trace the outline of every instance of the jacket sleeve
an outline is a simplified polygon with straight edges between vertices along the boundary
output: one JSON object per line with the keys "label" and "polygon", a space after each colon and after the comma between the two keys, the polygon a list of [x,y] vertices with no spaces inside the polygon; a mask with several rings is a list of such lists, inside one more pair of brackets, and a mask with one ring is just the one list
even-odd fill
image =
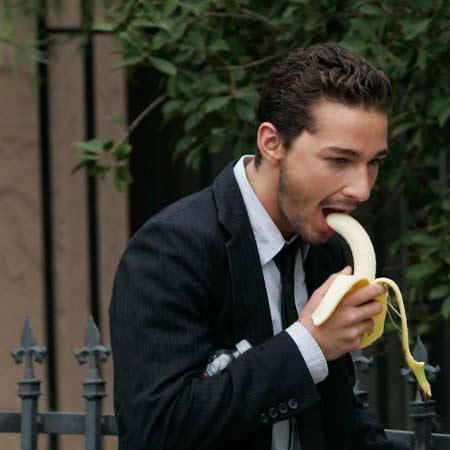
{"label": "jacket sleeve", "polygon": [[120,438],[128,443],[124,448],[162,450],[219,448],[254,433],[260,433],[275,421],[267,412],[273,406],[282,403],[290,406],[275,420],[285,420],[319,401],[319,395],[295,344],[285,331],[250,349],[220,374],[204,379],[201,374],[214,350],[213,333],[208,315],[209,304],[217,298],[216,274],[225,267],[226,262],[211,260],[211,242],[198,231],[166,221],[149,222],[131,241],[122,259],[117,272],[110,309],[110,320],[115,382],[115,406]]}

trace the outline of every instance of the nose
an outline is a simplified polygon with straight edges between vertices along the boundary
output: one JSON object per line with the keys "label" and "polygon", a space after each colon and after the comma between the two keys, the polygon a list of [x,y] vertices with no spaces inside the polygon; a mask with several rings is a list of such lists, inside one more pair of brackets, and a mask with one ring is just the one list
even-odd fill
{"label": "nose", "polygon": [[371,191],[373,187],[373,182],[368,172],[367,168],[363,168],[363,169],[356,171],[351,174],[348,182],[344,188],[342,192],[345,196],[354,200],[358,202],[363,202],[369,199]]}

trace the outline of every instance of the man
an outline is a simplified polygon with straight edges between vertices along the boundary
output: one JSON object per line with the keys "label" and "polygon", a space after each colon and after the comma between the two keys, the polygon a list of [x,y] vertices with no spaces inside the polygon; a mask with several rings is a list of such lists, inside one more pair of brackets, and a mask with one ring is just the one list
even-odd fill
{"label": "man", "polygon": [[[377,420],[359,408],[352,394],[353,368],[348,352],[356,348],[363,333],[373,327],[372,317],[381,310],[373,298],[383,292],[381,286],[368,286],[346,296],[328,321],[316,328],[310,318],[338,271],[351,272],[345,265],[342,248],[325,221],[326,214],[335,209],[349,213],[368,198],[377,177],[379,166],[387,154],[387,115],[391,105],[391,86],[386,76],[358,56],[334,44],[324,44],[292,52],[272,69],[261,91],[256,156],[245,156],[227,167],[208,188],[173,204],[147,222],[130,242],[118,269],[110,312],[115,374],[115,404],[121,450],[217,450],[222,449],[301,450],[400,449],[387,440]],[[211,356],[220,349],[234,350],[245,340],[248,346],[228,358],[231,363],[205,373]],[[293,254],[294,286],[292,290],[279,254]]]}

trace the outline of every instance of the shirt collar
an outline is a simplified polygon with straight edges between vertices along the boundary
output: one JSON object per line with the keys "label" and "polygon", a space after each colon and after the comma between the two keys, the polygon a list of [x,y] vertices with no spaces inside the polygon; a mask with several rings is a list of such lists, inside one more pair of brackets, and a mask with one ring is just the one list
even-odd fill
{"label": "shirt collar", "polygon": [[[276,256],[285,244],[289,244],[299,236],[296,233],[287,243],[286,241],[259,199],[248,181],[245,170],[245,165],[254,155],[244,155],[239,160],[234,167],[234,174],[243,198],[244,203],[248,214],[250,223],[254,234],[262,267]],[[306,243],[302,242],[301,248],[302,252],[302,260],[305,261],[309,247]]]}

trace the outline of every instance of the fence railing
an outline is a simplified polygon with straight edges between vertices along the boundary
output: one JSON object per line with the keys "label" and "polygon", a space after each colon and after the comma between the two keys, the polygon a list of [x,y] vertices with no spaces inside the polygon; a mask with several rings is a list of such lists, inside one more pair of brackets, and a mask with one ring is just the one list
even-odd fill
{"label": "fence railing", "polygon": [[[393,440],[402,442],[408,445],[413,450],[450,450],[450,434],[438,433],[434,432],[436,427],[436,423],[435,400],[429,400],[424,401],[419,391],[416,391],[414,400],[410,401],[410,416],[414,424],[414,431],[398,430],[386,430],[387,435]],[[356,374],[356,382],[354,388],[354,393],[364,408],[369,409],[369,404],[368,400],[369,396],[367,382],[369,372],[373,362],[373,358],[367,358],[360,349],[352,353]],[[425,370],[427,377],[431,385],[435,382],[440,370],[439,366],[435,367],[428,364],[428,353],[419,336],[412,352],[414,359],[425,362]],[[416,385],[416,381],[409,368],[400,370],[410,383]]]}
{"label": "fence railing", "polygon": [[[102,413],[102,400],[106,395],[105,382],[101,374],[101,363],[106,361],[110,353],[110,349],[102,345],[99,332],[92,318],[88,322],[83,347],[75,350],[75,356],[80,364],[87,363],[88,369],[87,377],[83,384],[83,396],[86,401],[85,412],[76,413],[59,411],[38,412],[38,399],[40,395],[40,380],[36,379],[33,366],[34,362],[42,362],[46,354],[46,348],[37,344],[30,320],[27,318],[23,330],[20,347],[10,352],[16,363],[25,363],[24,378],[18,382],[21,401],[21,412],[0,412],[0,433],[21,433],[21,450],[37,450],[38,434],[68,434],[85,435],[85,450],[101,450],[101,435],[117,435],[117,428],[114,415]],[[412,450],[450,450],[450,434],[433,433],[436,415],[433,400],[423,401],[418,392],[416,398],[410,403],[412,419],[415,425],[414,431],[396,430],[385,430],[390,438],[408,444]],[[364,407],[368,408],[368,390],[365,382],[372,363],[371,358],[367,358],[360,350],[353,354],[357,378],[354,390],[355,394]],[[419,338],[412,352],[415,358],[426,362],[426,372],[431,383],[435,381],[440,369],[429,365],[427,352]],[[408,369],[401,372],[413,383],[412,377]]]}
{"label": "fence railing", "polygon": [[21,433],[21,450],[36,450],[38,434],[68,434],[85,435],[85,450],[101,450],[101,435],[117,435],[117,428],[114,415],[102,415],[102,400],[106,396],[105,381],[102,377],[100,367],[101,363],[105,362],[110,353],[110,349],[102,345],[99,332],[92,318],[88,322],[83,347],[75,350],[75,356],[80,364],[87,363],[88,369],[87,377],[83,384],[83,396],[86,401],[85,413],[75,413],[58,411],[38,412],[38,399],[41,393],[40,388],[40,380],[36,379],[33,366],[34,361],[41,363],[46,355],[45,347],[37,345],[31,322],[27,317],[23,330],[20,347],[12,351],[12,356],[16,363],[25,363],[24,378],[18,382],[21,401],[21,412],[0,412],[0,432],[11,433]]}

